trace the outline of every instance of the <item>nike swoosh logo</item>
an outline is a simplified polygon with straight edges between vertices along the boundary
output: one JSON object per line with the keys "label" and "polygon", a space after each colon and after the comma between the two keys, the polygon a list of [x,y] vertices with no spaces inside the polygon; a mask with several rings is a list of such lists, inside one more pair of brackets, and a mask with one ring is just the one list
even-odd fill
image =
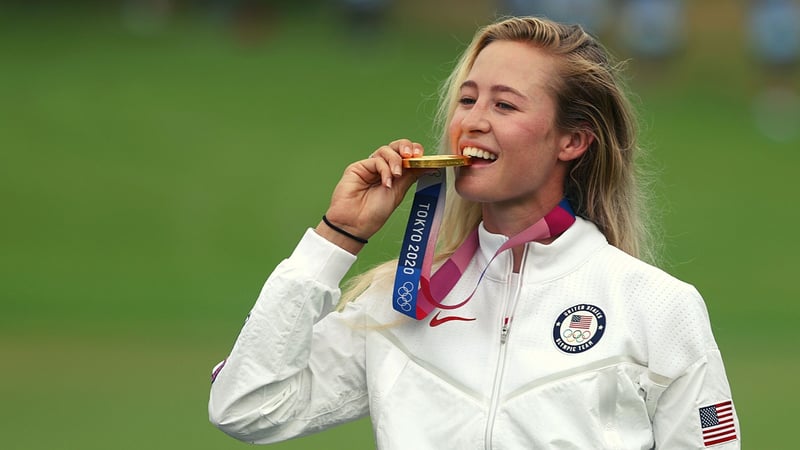
{"label": "nike swoosh logo", "polygon": [[457,316],[453,316],[439,317],[439,312],[437,312],[431,320],[429,324],[430,327],[436,327],[444,323],[451,321],[473,321],[477,319],[473,318],[468,318]]}

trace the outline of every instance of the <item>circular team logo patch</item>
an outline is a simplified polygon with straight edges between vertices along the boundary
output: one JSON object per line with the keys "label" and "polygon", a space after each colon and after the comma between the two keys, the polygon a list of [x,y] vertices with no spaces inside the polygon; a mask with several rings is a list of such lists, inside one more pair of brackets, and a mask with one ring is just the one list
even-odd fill
{"label": "circular team logo patch", "polygon": [[570,354],[581,353],[595,346],[603,336],[606,325],[606,317],[603,311],[594,305],[580,304],[569,308],[561,313],[556,320],[553,330],[553,337],[555,345],[562,351]]}

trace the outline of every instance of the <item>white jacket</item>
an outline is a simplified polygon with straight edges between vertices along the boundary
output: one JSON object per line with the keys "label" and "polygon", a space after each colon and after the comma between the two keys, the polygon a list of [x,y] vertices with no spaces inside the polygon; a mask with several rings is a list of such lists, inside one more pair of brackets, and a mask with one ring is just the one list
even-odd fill
{"label": "white jacket", "polygon": [[[594,225],[579,218],[573,226],[551,244],[528,243],[520,276],[513,275],[510,251],[503,253],[491,264],[473,299],[460,309],[434,312],[422,322],[406,318],[391,309],[391,280],[374,285],[341,313],[331,312],[340,295],[338,285],[356,258],[308,230],[290,258],[283,261],[268,279],[227,360],[216,367],[209,403],[210,420],[229,435],[252,443],[269,443],[316,432],[370,414],[378,449],[698,449],[707,444],[719,449],[738,449],[741,436],[723,364],[713,336],[703,300],[694,288],[610,246]],[[456,304],[471,292],[484,265],[506,239],[480,228],[480,248],[464,275],[443,304]]]}

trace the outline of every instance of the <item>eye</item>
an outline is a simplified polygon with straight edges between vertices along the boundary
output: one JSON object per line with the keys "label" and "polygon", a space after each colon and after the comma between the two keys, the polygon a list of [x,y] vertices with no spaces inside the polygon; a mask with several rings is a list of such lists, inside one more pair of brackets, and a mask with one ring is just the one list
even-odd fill
{"label": "eye", "polygon": [[505,102],[497,102],[496,105],[497,108],[502,110],[513,111],[517,109],[515,106],[509,103]]}
{"label": "eye", "polygon": [[469,106],[475,104],[476,100],[473,98],[464,96],[464,97],[459,98],[458,103],[464,106]]}

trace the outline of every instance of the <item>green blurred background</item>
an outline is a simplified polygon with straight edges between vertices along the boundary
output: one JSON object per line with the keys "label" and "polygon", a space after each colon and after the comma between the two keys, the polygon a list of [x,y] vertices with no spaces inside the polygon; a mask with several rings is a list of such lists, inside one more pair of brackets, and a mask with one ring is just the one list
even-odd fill
{"label": "green blurred background", "polygon": [[[263,2],[241,13],[218,2],[147,9],[105,2],[2,4],[0,8],[0,444],[5,449],[205,449],[246,448],[208,424],[206,408],[211,367],[225,357],[267,274],[290,252],[306,227],[317,224],[344,166],[398,136],[432,143],[430,126],[436,90],[477,25],[492,17],[490,5],[447,0],[434,4],[411,0],[396,3],[380,28],[356,27],[328,2]],[[793,387],[800,365],[793,332],[798,312],[797,252],[798,134],[767,138],[758,95],[775,82],[799,89],[795,75],[767,73],[747,51],[742,2],[711,0],[688,5],[688,40],[680,52],[665,62],[630,60],[630,81],[643,121],[643,139],[656,175],[654,188],[662,216],[664,268],[698,287],[706,299],[718,342],[726,361],[747,449],[790,449],[798,394]],[[370,422],[363,420],[314,436],[291,441],[272,448],[373,449]],[[361,255],[354,272],[396,256],[405,216],[398,214]],[[792,111],[767,118],[796,131],[800,122]]]}

